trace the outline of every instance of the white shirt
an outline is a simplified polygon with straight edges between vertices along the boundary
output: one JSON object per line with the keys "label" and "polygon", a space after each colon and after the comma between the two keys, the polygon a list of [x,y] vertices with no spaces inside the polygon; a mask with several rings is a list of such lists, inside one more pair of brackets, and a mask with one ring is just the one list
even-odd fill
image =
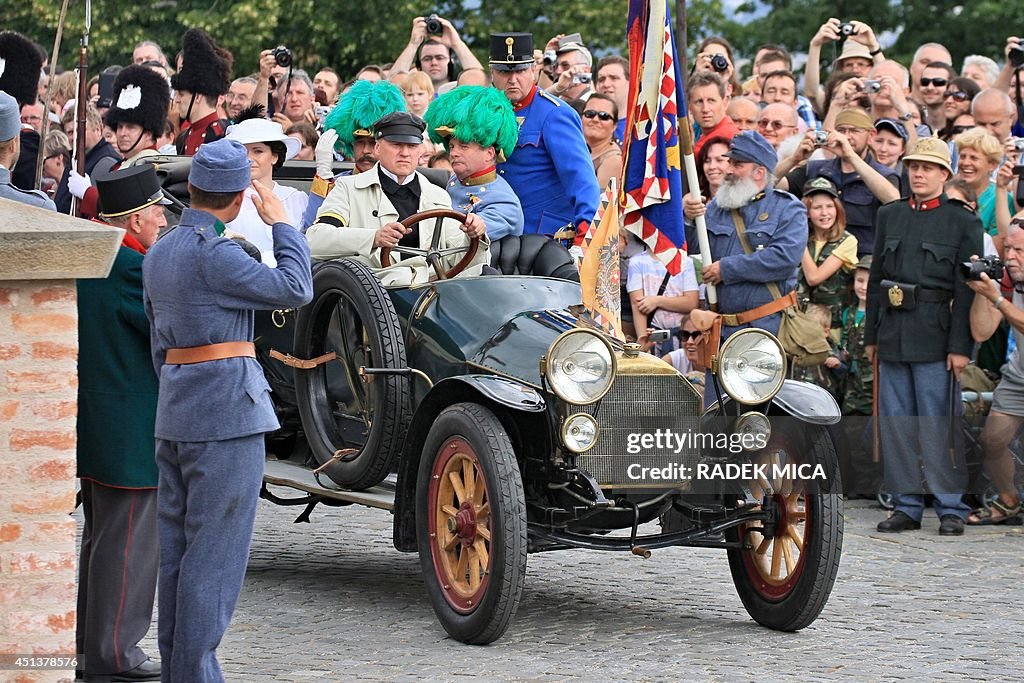
{"label": "white shirt", "polygon": [[[272,226],[265,224],[259,216],[252,198],[256,192],[250,186],[246,190],[241,209],[236,219],[226,224],[228,230],[242,235],[260,250],[263,263],[270,267],[276,267],[276,261],[273,254],[273,245]],[[297,229],[301,228],[303,215],[308,201],[308,195],[300,190],[274,182],[272,189],[274,193],[282,202],[289,219],[289,224]]]}

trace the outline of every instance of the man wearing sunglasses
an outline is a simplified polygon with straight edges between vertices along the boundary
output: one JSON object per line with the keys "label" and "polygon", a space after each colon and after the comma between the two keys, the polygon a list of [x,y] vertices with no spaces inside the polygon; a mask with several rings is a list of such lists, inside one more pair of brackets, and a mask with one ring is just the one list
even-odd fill
{"label": "man wearing sunglasses", "polygon": [[942,62],[931,62],[923,68],[917,84],[921,102],[927,109],[927,118],[926,123],[934,130],[940,130],[946,126],[946,118],[944,106],[945,94],[950,83],[956,75],[949,64]]}

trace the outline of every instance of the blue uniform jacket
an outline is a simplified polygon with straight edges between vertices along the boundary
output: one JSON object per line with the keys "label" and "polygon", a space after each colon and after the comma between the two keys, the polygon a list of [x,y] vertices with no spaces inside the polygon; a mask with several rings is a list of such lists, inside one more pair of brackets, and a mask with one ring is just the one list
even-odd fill
{"label": "blue uniform jacket", "polygon": [[254,309],[294,308],[309,302],[312,296],[311,266],[308,246],[302,233],[285,223],[273,225],[274,253],[278,267],[270,268],[249,257],[235,241],[216,236],[214,216],[201,210],[185,209],[179,225],[153,245],[143,263],[145,310],[150,320],[153,360],[160,382],[156,421],[157,439],[192,442],[225,440],[271,431],[279,427],[269,395],[270,388],[256,359],[235,358],[185,365],[165,365],[166,349],[198,346],[221,342],[253,340]]}
{"label": "blue uniform jacket", "polygon": [[[779,190],[770,190],[764,197],[739,209],[745,221],[746,231],[753,253],[746,254],[737,236],[730,211],[719,207],[715,199],[708,205],[706,219],[712,259],[720,263],[720,271],[723,283],[717,287],[719,302],[718,311],[722,313],[739,313],[767,303],[773,299],[765,283],[776,282],[782,296],[796,288],[797,270],[807,243],[808,235],[807,213],[803,204],[790,194]],[[776,334],[781,314],[775,314],[743,326],[723,328],[723,336],[746,327],[756,327]]]}
{"label": "blue uniform jacket", "polygon": [[54,202],[45,195],[42,191],[36,190],[23,190],[12,184],[10,171],[0,165],[0,198],[12,200],[21,203],[46,209],[56,210]]}
{"label": "blue uniform jacket", "polygon": [[529,104],[515,112],[521,124],[516,148],[505,163],[498,165],[499,172],[509,184],[520,200],[524,216],[524,233],[551,234],[570,223],[577,228],[582,221],[593,221],[598,207],[600,193],[590,154],[583,135],[580,118],[572,108],[536,87]]}
{"label": "blue uniform jacket", "polygon": [[471,184],[462,184],[454,174],[446,187],[451,198],[453,209],[460,212],[477,214],[485,221],[487,236],[493,242],[509,235],[522,235],[524,223],[523,213],[520,200],[506,181],[492,172],[486,176],[469,180]]}

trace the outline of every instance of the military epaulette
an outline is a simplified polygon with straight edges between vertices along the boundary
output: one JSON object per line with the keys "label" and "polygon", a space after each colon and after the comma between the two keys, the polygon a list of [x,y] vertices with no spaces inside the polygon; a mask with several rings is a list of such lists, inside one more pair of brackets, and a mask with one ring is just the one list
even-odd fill
{"label": "military epaulette", "polygon": [[539,95],[552,102],[557,106],[561,106],[564,104],[561,99],[553,95],[545,90],[538,87],[537,91]]}
{"label": "military epaulette", "polygon": [[796,199],[795,195],[785,190],[778,188],[772,188],[772,194],[781,196],[785,198],[797,200]]}

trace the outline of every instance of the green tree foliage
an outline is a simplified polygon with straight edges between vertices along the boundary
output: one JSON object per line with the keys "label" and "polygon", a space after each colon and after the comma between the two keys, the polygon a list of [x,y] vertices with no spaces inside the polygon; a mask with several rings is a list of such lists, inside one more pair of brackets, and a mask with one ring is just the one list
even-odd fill
{"label": "green tree foliage", "polygon": [[[185,28],[195,25],[208,30],[220,44],[234,52],[237,75],[253,71],[261,49],[285,44],[293,50],[296,65],[313,70],[329,64],[345,77],[353,75],[363,64],[391,62],[407,43],[413,16],[436,13],[451,20],[480,59],[485,62],[489,31],[532,31],[538,49],[554,34],[579,31],[598,56],[610,52],[625,53],[626,0],[390,0],[386,2],[305,0],[156,0],[150,4],[132,0],[93,0],[92,68],[130,61],[132,47],[142,39],[155,40],[173,58]],[[966,54],[978,53],[1001,58],[1006,35],[1024,35],[1024,3],[1001,0],[880,2],[873,0],[749,0],[730,13],[720,0],[691,0],[687,4],[687,36],[691,54],[695,41],[712,34],[724,35],[748,58],[759,43],[778,42],[795,52],[803,52],[820,24],[830,16],[866,21],[893,44],[886,54],[908,64],[916,45],[926,41],[939,41],[952,49],[957,66]],[[4,28],[19,30],[51,50],[60,6],[59,0],[0,0]],[[84,0],[71,0],[60,63],[67,68],[77,62],[77,43],[84,24]]]}

